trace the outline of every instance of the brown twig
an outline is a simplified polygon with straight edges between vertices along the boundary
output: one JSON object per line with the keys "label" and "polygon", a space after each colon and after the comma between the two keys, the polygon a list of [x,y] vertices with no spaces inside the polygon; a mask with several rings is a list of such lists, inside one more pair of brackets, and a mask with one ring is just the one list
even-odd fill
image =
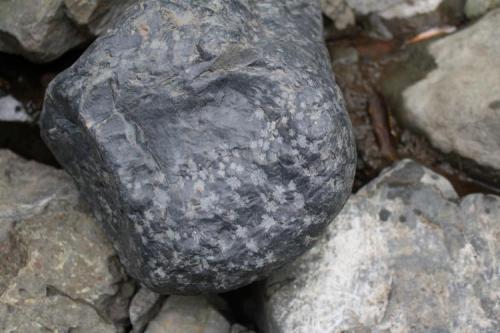
{"label": "brown twig", "polygon": [[369,101],[368,111],[376,138],[380,148],[382,155],[392,161],[398,160],[399,158],[396,148],[395,141],[391,134],[388,114],[383,101],[377,92],[373,91]]}

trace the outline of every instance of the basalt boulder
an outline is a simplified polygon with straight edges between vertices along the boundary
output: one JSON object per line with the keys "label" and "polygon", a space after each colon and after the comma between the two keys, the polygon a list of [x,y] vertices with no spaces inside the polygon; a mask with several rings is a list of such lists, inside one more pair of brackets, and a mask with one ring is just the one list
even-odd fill
{"label": "basalt boulder", "polygon": [[72,176],[106,230],[129,273],[155,292],[189,294],[226,291],[255,281],[298,256],[308,248],[342,207],[351,190],[355,165],[355,152],[350,124],[339,89],[334,80],[323,41],[321,11],[317,2],[306,0],[277,1],[273,0],[166,1],[139,1],[125,12],[119,25],[94,43],[73,66],[55,78],[48,89],[41,124],[43,137],[59,161]]}

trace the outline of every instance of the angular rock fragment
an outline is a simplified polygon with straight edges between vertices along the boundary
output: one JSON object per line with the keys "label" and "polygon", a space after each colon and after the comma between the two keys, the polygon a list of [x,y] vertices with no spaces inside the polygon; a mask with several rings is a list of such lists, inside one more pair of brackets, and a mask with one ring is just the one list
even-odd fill
{"label": "angular rock fragment", "polygon": [[[413,57],[391,73],[385,81],[385,91],[391,103],[405,125],[425,134],[434,146],[446,153],[455,153],[486,167],[500,170],[500,96],[498,88],[500,84],[500,39],[498,33],[500,26],[500,8],[485,16],[478,22],[454,34],[430,43],[421,54]],[[419,79],[415,82],[409,82],[412,77]]]}
{"label": "angular rock fragment", "polygon": [[77,190],[69,177],[64,172],[32,162],[28,162],[5,150],[0,151],[0,332],[66,332],[70,330],[86,332],[121,332],[120,327],[114,325],[108,314],[110,304],[116,302],[125,277],[119,265],[114,251],[93,218],[79,203]]}
{"label": "angular rock fragment", "polygon": [[345,112],[341,94],[333,79],[326,49],[323,43],[321,15],[318,3],[304,0],[278,1],[169,1],[149,0],[139,2],[124,15],[122,25],[94,43],[75,65],[55,78],[48,90],[41,122],[43,137],[61,163],[74,178],[110,237],[129,273],[155,292],[163,293],[197,293],[229,290],[261,278],[305,251],[343,205],[350,192],[355,164],[355,153],[349,120]]}
{"label": "angular rock fragment", "polygon": [[226,319],[212,307],[210,305],[205,298],[197,296],[172,296],[167,299],[160,312],[149,324],[145,333],[187,333],[191,332],[216,333],[230,333],[230,326]]}
{"label": "angular rock fragment", "polygon": [[142,286],[134,296],[129,306],[130,321],[133,327],[132,332],[137,333],[141,333],[150,321],[151,319],[155,317],[161,308],[164,297]]}
{"label": "angular rock fragment", "polygon": [[40,62],[46,62],[56,59],[67,51],[88,41],[107,30],[114,22],[121,13],[132,1],[127,0],[14,0],[5,0],[0,2],[0,51],[10,53],[19,54],[33,61]]}
{"label": "angular rock fragment", "polygon": [[499,290],[500,276],[497,264],[500,258],[500,197],[476,194],[459,199],[453,188],[446,179],[410,160],[404,160],[386,172],[351,198],[335,221],[315,247],[291,265],[280,271],[266,282],[264,304],[267,321],[266,332],[278,333],[341,332],[500,332]]}

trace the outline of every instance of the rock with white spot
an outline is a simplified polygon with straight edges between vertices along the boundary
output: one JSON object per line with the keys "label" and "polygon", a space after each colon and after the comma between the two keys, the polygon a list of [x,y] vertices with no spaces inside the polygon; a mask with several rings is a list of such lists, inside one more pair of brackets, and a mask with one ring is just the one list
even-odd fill
{"label": "rock with white spot", "polygon": [[500,258],[500,197],[476,194],[460,199],[447,180],[413,161],[407,160],[400,162],[352,197],[323,237],[313,249],[266,281],[264,303],[267,322],[266,332],[279,333],[346,332],[500,332],[500,311],[499,305],[500,276],[498,263]]}
{"label": "rock with white spot", "polygon": [[172,296],[167,299],[158,315],[151,321],[146,329],[145,333],[189,333],[193,332],[214,333],[230,333],[230,324],[218,311],[214,309],[204,297],[196,296]]}
{"label": "rock with white spot", "polygon": [[319,4],[308,0],[276,1],[221,0],[208,2],[141,0],[126,13],[121,26],[97,40],[73,66],[54,79],[48,90],[41,122],[43,137],[64,167],[69,171],[92,206],[96,217],[102,222],[129,273],[155,292],[191,294],[231,290],[259,279],[303,253],[342,207],[351,190],[356,159],[350,124],[339,89],[334,81],[323,39]]}
{"label": "rock with white spot", "polygon": [[27,113],[21,102],[16,99],[10,95],[2,95],[2,92],[0,90],[0,122],[29,122],[33,121],[32,117]]}
{"label": "rock with white spot", "polygon": [[113,249],[99,226],[79,201],[77,191],[70,177],[62,171],[24,160],[5,150],[0,151],[0,332],[111,332],[122,332],[124,327],[120,326],[122,317],[114,308],[115,304],[128,302],[122,291],[126,277]]}

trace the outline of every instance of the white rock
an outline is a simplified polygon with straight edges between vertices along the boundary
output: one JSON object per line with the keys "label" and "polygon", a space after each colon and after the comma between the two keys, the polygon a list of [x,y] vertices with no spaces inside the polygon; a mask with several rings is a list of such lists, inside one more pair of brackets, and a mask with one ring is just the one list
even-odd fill
{"label": "white rock", "polygon": [[500,96],[499,92],[500,82],[500,10],[496,10],[487,15],[477,23],[455,34],[434,42],[428,47],[428,51],[436,61],[437,68],[428,73],[426,77],[406,89],[403,93],[405,118],[408,125],[413,126],[425,133],[434,145],[446,153],[454,152],[464,157],[471,159],[484,166],[500,169]]}
{"label": "white rock", "polygon": [[21,102],[16,99],[10,95],[0,97],[0,121],[13,122],[27,122],[32,121],[31,117],[27,114]]}

